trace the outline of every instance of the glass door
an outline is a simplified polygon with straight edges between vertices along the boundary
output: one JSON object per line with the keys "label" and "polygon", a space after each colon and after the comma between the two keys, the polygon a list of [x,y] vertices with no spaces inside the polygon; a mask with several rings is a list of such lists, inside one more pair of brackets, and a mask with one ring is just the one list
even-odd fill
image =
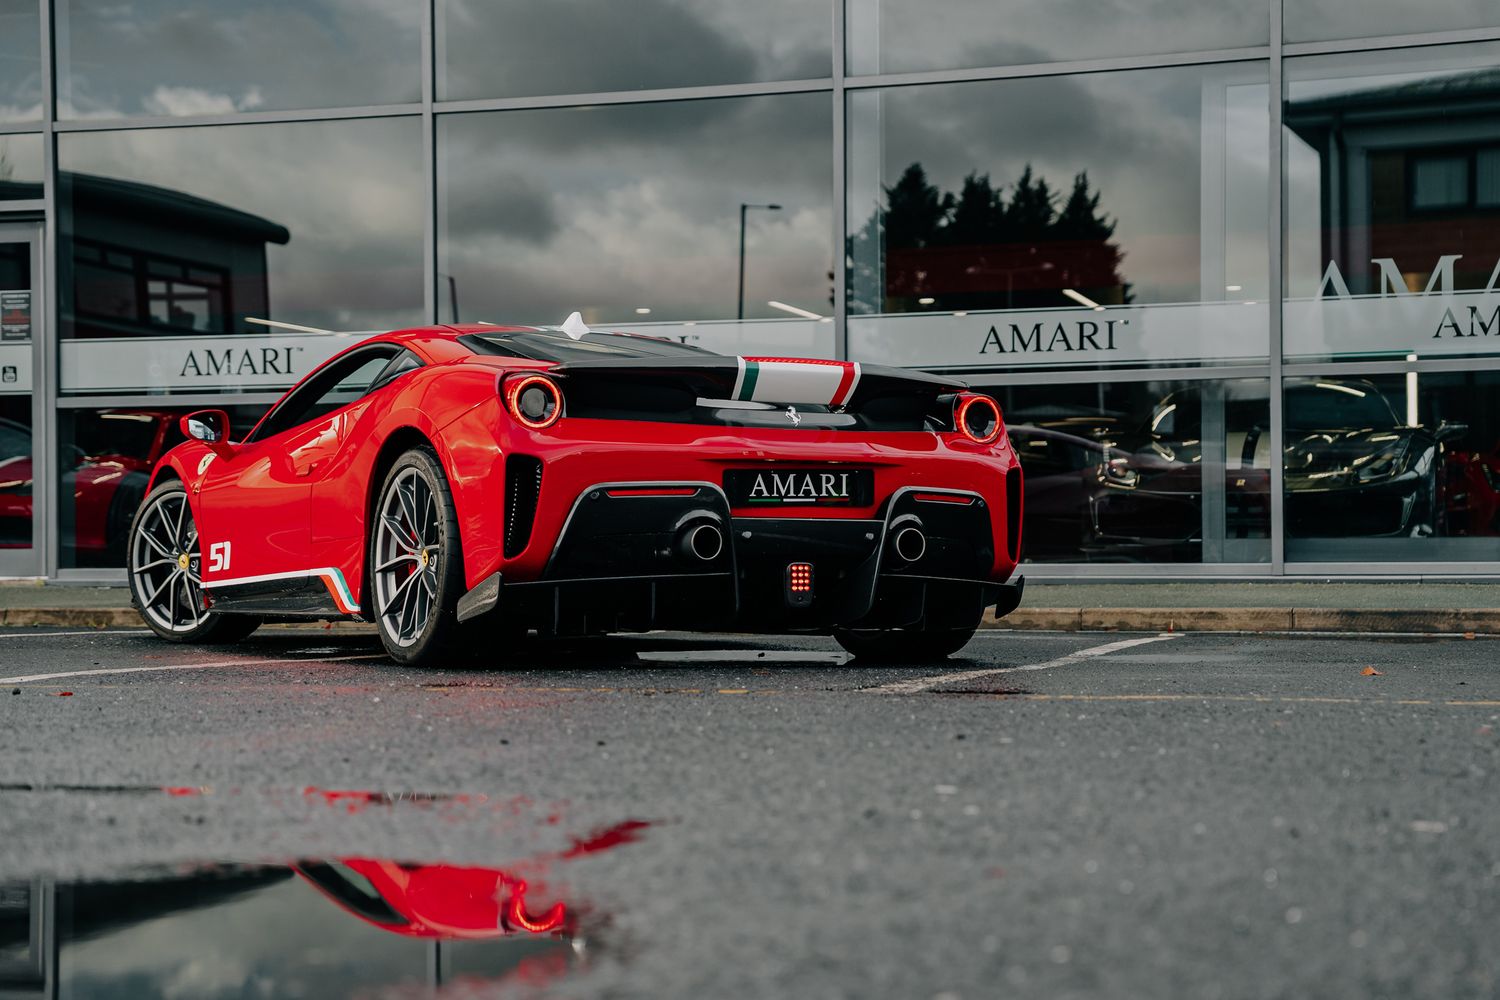
{"label": "glass door", "polygon": [[33,481],[38,459],[35,445],[37,422],[35,387],[38,380],[36,343],[40,340],[40,255],[41,231],[39,223],[0,223],[0,578],[39,576],[42,572],[41,498],[46,493]]}

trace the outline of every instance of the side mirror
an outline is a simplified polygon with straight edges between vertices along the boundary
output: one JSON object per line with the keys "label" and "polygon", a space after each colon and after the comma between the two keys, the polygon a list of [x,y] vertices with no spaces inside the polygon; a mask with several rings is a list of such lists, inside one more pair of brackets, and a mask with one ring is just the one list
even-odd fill
{"label": "side mirror", "polygon": [[1469,429],[1469,425],[1465,423],[1443,420],[1433,432],[1434,438],[1441,443],[1463,436]]}
{"label": "side mirror", "polygon": [[183,434],[189,438],[203,442],[209,446],[216,456],[226,460],[233,456],[235,450],[228,444],[229,430],[229,419],[227,413],[217,409],[196,411],[180,418],[179,426]]}

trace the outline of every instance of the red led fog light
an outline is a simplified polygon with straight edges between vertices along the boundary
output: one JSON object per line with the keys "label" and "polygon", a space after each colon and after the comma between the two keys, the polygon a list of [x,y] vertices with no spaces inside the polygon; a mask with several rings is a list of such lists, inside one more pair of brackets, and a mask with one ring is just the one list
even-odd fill
{"label": "red led fog light", "polygon": [[794,562],[787,566],[784,575],[785,595],[788,606],[795,608],[809,607],[812,602],[813,590],[813,564],[805,562]]}

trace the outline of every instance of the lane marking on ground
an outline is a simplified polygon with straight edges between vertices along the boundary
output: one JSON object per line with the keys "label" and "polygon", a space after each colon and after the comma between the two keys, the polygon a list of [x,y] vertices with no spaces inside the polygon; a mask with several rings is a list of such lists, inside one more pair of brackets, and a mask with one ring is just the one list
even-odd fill
{"label": "lane marking on ground", "polygon": [[148,629],[132,630],[116,630],[93,629],[85,631],[46,632],[16,632],[0,633],[0,639],[17,638],[40,638],[90,636],[106,635],[110,636],[151,634]]}
{"label": "lane marking on ground", "polygon": [[1023,694],[989,693],[978,695],[965,692],[953,692],[953,696],[978,697],[1012,701],[1114,703],[1127,702],[1154,703],[1209,702],[1303,704],[1322,705],[1488,707],[1500,707],[1500,700],[1479,699],[1471,700],[1447,699],[1404,699],[1316,696],[1281,696],[1214,694],[1120,694],[1101,695],[1065,694]]}
{"label": "lane marking on ground", "polygon": [[921,692],[943,684],[973,680],[1000,674],[1046,670],[1069,665],[1125,649],[1181,637],[1182,633],[1163,633],[1156,635],[1123,640],[1087,648],[1044,662],[1019,666],[993,668],[922,677],[909,680],[894,682],[867,689],[868,693],[885,694],[912,694]]}
{"label": "lane marking on ground", "polygon": [[301,657],[270,659],[248,658],[244,659],[191,663],[80,670],[0,678],[0,684],[19,684],[69,678],[186,670],[199,670],[230,667],[250,667],[296,663],[322,663],[386,658],[384,653],[330,657]]}

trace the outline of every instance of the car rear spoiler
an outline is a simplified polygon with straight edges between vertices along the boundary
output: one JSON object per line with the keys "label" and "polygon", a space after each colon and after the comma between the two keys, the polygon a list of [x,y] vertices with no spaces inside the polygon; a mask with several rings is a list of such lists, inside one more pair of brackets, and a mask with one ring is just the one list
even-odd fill
{"label": "car rear spoiler", "polygon": [[549,371],[566,383],[596,386],[612,383],[648,390],[653,386],[669,393],[691,392],[694,397],[716,400],[735,400],[782,404],[823,405],[857,412],[874,400],[902,397],[932,400],[941,395],[965,390],[968,384],[960,380],[911,370],[849,362],[808,359],[754,357],[650,358],[573,361],[561,364]]}

